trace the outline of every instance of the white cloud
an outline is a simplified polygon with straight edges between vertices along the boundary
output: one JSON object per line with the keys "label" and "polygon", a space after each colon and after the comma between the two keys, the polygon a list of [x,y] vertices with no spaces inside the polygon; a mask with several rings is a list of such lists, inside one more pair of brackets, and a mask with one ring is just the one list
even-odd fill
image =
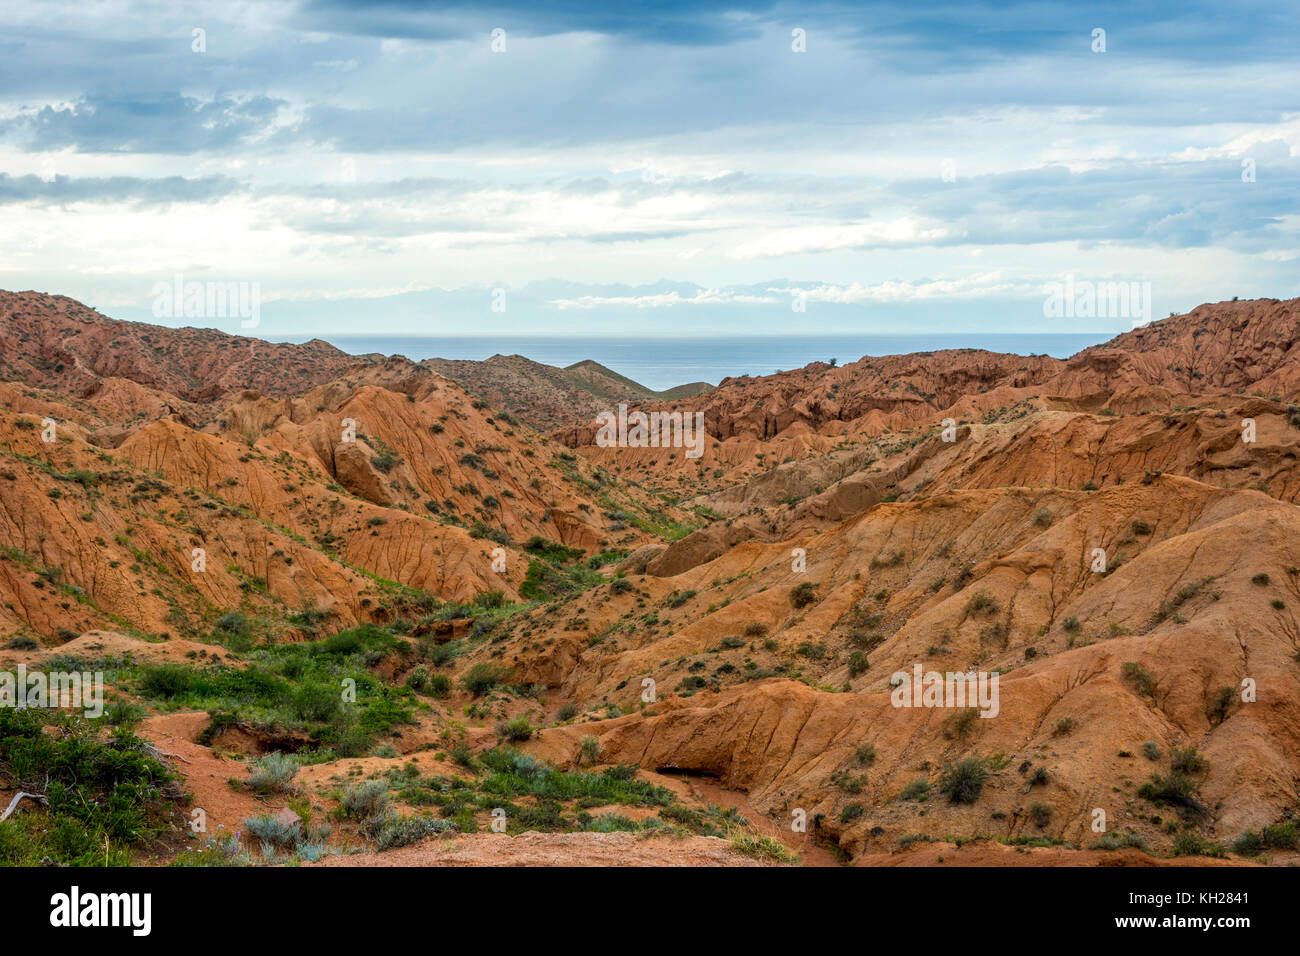
{"label": "white cloud", "polygon": [[560,310],[582,309],[587,310],[605,307],[627,307],[641,309],[669,308],[680,306],[758,304],[767,305],[790,301],[786,298],[780,299],[772,296],[763,296],[718,289],[704,289],[691,296],[682,296],[677,291],[629,296],[600,296],[590,295],[571,298],[552,299],[547,304]]}
{"label": "white cloud", "polygon": [[738,259],[751,259],[882,245],[906,245],[927,244],[950,238],[953,234],[948,227],[935,223],[924,223],[915,217],[904,217],[888,221],[839,226],[817,226],[799,227],[772,232],[757,240],[741,243],[730,252],[730,257]]}

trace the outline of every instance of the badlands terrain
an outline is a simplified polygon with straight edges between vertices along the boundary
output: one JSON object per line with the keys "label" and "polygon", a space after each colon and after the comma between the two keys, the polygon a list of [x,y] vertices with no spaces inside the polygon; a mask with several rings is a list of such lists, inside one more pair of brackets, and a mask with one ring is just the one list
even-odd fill
{"label": "badlands terrain", "polygon": [[[1151,324],[1065,360],[964,350],[872,358],[654,394],[590,362],[559,371],[513,356],[477,364],[347,355],[320,341],[297,345],[115,321],[62,296],[0,292],[0,670],[103,672],[108,691],[104,718],[0,708],[0,862],[383,865],[648,864],[715,865],[1283,865],[1300,859],[1300,300],[1223,301]],[[598,446],[595,413],[628,399],[646,410],[704,414],[705,450]],[[996,717],[965,707],[895,707],[892,684],[914,669],[999,674]]]}

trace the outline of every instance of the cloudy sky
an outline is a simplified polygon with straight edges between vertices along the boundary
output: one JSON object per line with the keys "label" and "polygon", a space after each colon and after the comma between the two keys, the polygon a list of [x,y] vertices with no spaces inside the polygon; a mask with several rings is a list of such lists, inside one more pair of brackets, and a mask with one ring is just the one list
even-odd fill
{"label": "cloudy sky", "polygon": [[[4,0],[0,19],[0,288],[66,293],[119,318],[150,319],[160,281],[245,282],[261,296],[260,335],[403,333],[656,334],[960,330],[1061,332],[1128,329],[1132,316],[1044,318],[1044,286],[1052,281],[1150,283],[1155,318],[1227,297],[1300,296],[1300,13],[1293,2],[1176,3],[732,3],[701,10],[697,3],[513,2],[471,6],[406,2],[167,2]],[[237,315],[162,320],[240,331]]]}

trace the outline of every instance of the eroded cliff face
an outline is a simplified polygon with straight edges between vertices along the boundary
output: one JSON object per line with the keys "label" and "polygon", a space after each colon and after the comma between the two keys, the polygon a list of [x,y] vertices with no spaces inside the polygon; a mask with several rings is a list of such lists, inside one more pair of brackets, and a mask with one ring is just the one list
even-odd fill
{"label": "eroded cliff face", "polygon": [[[44,636],[121,621],[153,634],[187,634],[216,612],[243,603],[329,610],[340,625],[390,617],[395,595],[406,589],[451,602],[467,602],[494,589],[515,600],[530,560],[521,546],[535,536],[587,551],[640,546],[648,535],[605,515],[612,509],[661,510],[639,492],[606,482],[585,464],[525,426],[507,424],[456,385],[418,367],[389,369],[379,362],[360,373],[290,397],[272,398],[247,388],[208,405],[191,403],[147,385],[113,377],[75,395],[0,382],[0,430],[6,450],[0,478],[0,542],[14,552],[0,616],[10,627],[29,626]],[[59,574],[58,586],[28,593],[43,572]],[[195,548],[204,551],[205,572],[192,572]],[[67,587],[80,599],[67,606]],[[493,551],[504,551],[494,570]]]}
{"label": "eroded cliff face", "polygon": [[[406,649],[366,663],[377,682],[400,689],[421,669],[448,679],[443,696],[423,698],[413,721],[381,738],[400,755],[361,757],[369,773],[410,761],[442,774],[455,744],[476,752],[497,743],[496,723],[523,716],[537,730],[514,746],[563,766],[633,763],[703,807],[725,791],[797,853],[833,844],[857,862],[928,862],[925,840],[986,838],[980,862],[1042,863],[1033,853],[1001,855],[999,843],[1048,842],[1085,864],[1163,860],[1186,834],[1218,844],[1295,818],[1300,767],[1300,409],[1300,301],[1220,302],[1130,333],[1064,361],[964,351],[890,357],[728,381],[707,394],[648,407],[703,413],[710,437],[699,460],[672,449],[595,447],[591,423],[575,423],[551,440],[427,368],[399,359],[337,360],[319,343],[301,347],[213,345],[200,333],[113,323],[65,299],[0,293],[0,640],[3,665],[93,652],[221,669],[247,666],[247,647],[225,648],[217,620],[235,611],[254,622],[253,649],[318,639],[365,621],[401,634]],[[998,674],[996,715],[960,707],[899,707],[895,684],[915,671]],[[147,724],[223,780],[207,714],[154,714]],[[289,741],[251,723],[222,733],[251,752]],[[944,789],[961,767],[979,781],[969,801]],[[339,762],[326,760],[307,775],[320,801]],[[245,796],[204,791],[237,822]],[[697,859],[727,862],[727,848],[693,839]],[[160,703],[125,678],[119,692],[157,711]],[[581,856],[584,840],[567,833],[554,852]],[[807,835],[789,829],[799,811],[810,821]],[[492,671],[488,689],[461,680]],[[1295,860],[1295,851],[1276,847],[1271,862]]]}

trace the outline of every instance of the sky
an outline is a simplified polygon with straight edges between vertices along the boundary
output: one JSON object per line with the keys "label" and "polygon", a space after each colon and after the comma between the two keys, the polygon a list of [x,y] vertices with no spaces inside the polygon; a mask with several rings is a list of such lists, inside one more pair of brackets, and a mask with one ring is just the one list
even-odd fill
{"label": "sky", "polygon": [[[246,2],[6,1],[0,7],[0,288],[66,294],[117,318],[216,328],[268,338],[343,335],[729,335],[934,332],[1118,332],[1209,300],[1300,296],[1300,7],[1288,2],[1184,3],[601,3]],[[1134,289],[1131,303],[1049,309],[1048,299],[1068,282],[1070,290]],[[211,289],[239,289],[225,304]]]}

